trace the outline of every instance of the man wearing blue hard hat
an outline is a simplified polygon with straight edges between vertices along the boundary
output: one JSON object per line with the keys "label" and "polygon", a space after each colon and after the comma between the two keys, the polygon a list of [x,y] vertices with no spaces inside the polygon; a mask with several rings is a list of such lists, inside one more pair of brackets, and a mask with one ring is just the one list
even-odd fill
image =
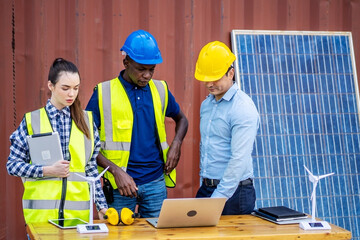
{"label": "man wearing blue hard hat", "polygon": [[[111,166],[104,176],[104,190],[109,206],[115,208],[120,212],[125,206],[134,212],[137,204],[140,217],[158,217],[163,200],[167,197],[166,187],[176,187],[176,173],[175,168],[179,161],[182,142],[187,132],[188,122],[175,99],[169,90],[166,82],[152,79],[156,65],[163,61],[155,38],[149,33],[143,30],[136,30],[128,36],[121,50],[125,56],[123,63],[125,69],[120,72],[119,76],[111,80],[103,82],[97,85],[87,106],[87,110],[93,111],[94,121],[99,129],[101,145],[100,153],[97,159],[100,172],[104,167]],[[167,143],[165,127],[165,117],[171,117],[175,122],[175,136],[169,147]]]}

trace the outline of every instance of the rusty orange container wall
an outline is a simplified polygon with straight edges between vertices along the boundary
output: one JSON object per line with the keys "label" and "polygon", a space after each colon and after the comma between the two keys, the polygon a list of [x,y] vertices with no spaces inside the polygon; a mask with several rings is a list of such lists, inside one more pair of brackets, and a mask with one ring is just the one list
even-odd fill
{"label": "rusty orange container wall", "polygon": [[[9,152],[9,136],[16,129],[25,113],[43,106],[48,98],[47,76],[50,65],[55,57],[63,57],[72,61],[79,67],[81,78],[81,99],[83,107],[85,107],[95,85],[99,82],[115,78],[123,67],[122,62],[123,57],[119,51],[127,36],[134,30],[143,29],[153,33],[159,45],[164,62],[156,67],[154,78],[166,80],[171,90],[189,121],[189,130],[183,144],[181,158],[178,168],[177,188],[167,190],[169,197],[194,197],[199,184],[199,114],[200,104],[207,94],[205,87],[194,79],[194,72],[197,56],[202,46],[211,41],[217,40],[225,42],[230,47],[230,32],[234,29],[263,30],[330,31],[352,31],[358,73],[360,64],[360,0],[174,0],[61,0],[0,0],[0,25],[1,29],[0,48],[0,70],[2,86],[1,97],[1,152],[0,182],[4,184],[0,191],[0,239],[26,239],[21,201],[23,189],[21,179],[8,175],[5,166]],[[174,135],[174,123],[167,119],[168,138],[172,139]]]}

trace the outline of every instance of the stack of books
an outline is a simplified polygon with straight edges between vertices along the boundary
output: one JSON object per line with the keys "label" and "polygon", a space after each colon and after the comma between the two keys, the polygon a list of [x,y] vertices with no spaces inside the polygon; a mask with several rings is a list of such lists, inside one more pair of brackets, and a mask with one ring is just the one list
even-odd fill
{"label": "stack of books", "polygon": [[305,213],[299,212],[297,211],[284,206],[277,206],[273,207],[270,207],[260,208],[256,210],[252,213],[253,215],[264,219],[278,224],[294,224],[299,223],[303,221],[312,220]]}

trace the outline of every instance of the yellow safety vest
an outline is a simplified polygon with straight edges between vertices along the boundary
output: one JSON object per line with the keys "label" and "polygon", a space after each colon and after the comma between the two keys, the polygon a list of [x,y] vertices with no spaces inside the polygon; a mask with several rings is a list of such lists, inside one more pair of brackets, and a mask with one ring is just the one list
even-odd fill
{"label": "yellow safety vest", "polygon": [[[92,206],[90,202],[89,184],[74,173],[85,176],[85,167],[87,163],[91,158],[94,150],[93,119],[91,112],[85,112],[84,116],[90,131],[91,138],[87,139],[85,135],[77,128],[76,124],[72,121],[71,131],[69,143],[69,150],[71,158],[70,165],[70,175],[67,179],[67,184],[64,208],[64,218],[80,218],[89,222],[89,210]],[[24,187],[23,202],[23,210],[26,223],[39,222],[46,222],[50,219],[57,219],[59,216],[59,212],[62,190],[62,178],[41,178],[37,179],[31,178],[23,178]],[[25,114],[27,128],[29,135],[52,132],[53,130],[45,109],[41,109]]]}
{"label": "yellow safety vest", "polygon": [[[118,166],[122,168],[126,171],[130,154],[130,149],[132,136],[133,122],[133,113],[131,104],[125,89],[118,78],[117,78],[98,84],[98,96],[101,126],[99,130],[100,135],[101,147],[100,152],[108,159]],[[154,80],[150,80],[149,85],[152,96],[157,130],[160,142],[164,162],[166,163],[167,158],[167,154],[169,147],[166,141],[165,120],[165,115],[168,103],[168,92],[167,85],[164,81]],[[176,183],[176,171],[175,169],[168,175],[164,175],[165,181],[167,187],[175,187]],[[104,177],[108,179],[115,190],[117,188],[114,177],[110,172],[106,172]],[[103,168],[99,167],[98,167],[101,172]]]}

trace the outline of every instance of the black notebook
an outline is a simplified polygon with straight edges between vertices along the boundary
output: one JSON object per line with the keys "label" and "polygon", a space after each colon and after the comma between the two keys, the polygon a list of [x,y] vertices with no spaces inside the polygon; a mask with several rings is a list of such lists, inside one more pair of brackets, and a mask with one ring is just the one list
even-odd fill
{"label": "black notebook", "polygon": [[271,207],[259,208],[258,211],[274,217],[278,219],[287,218],[293,218],[306,216],[306,214],[289,208],[284,206],[274,206],[276,207]]}

